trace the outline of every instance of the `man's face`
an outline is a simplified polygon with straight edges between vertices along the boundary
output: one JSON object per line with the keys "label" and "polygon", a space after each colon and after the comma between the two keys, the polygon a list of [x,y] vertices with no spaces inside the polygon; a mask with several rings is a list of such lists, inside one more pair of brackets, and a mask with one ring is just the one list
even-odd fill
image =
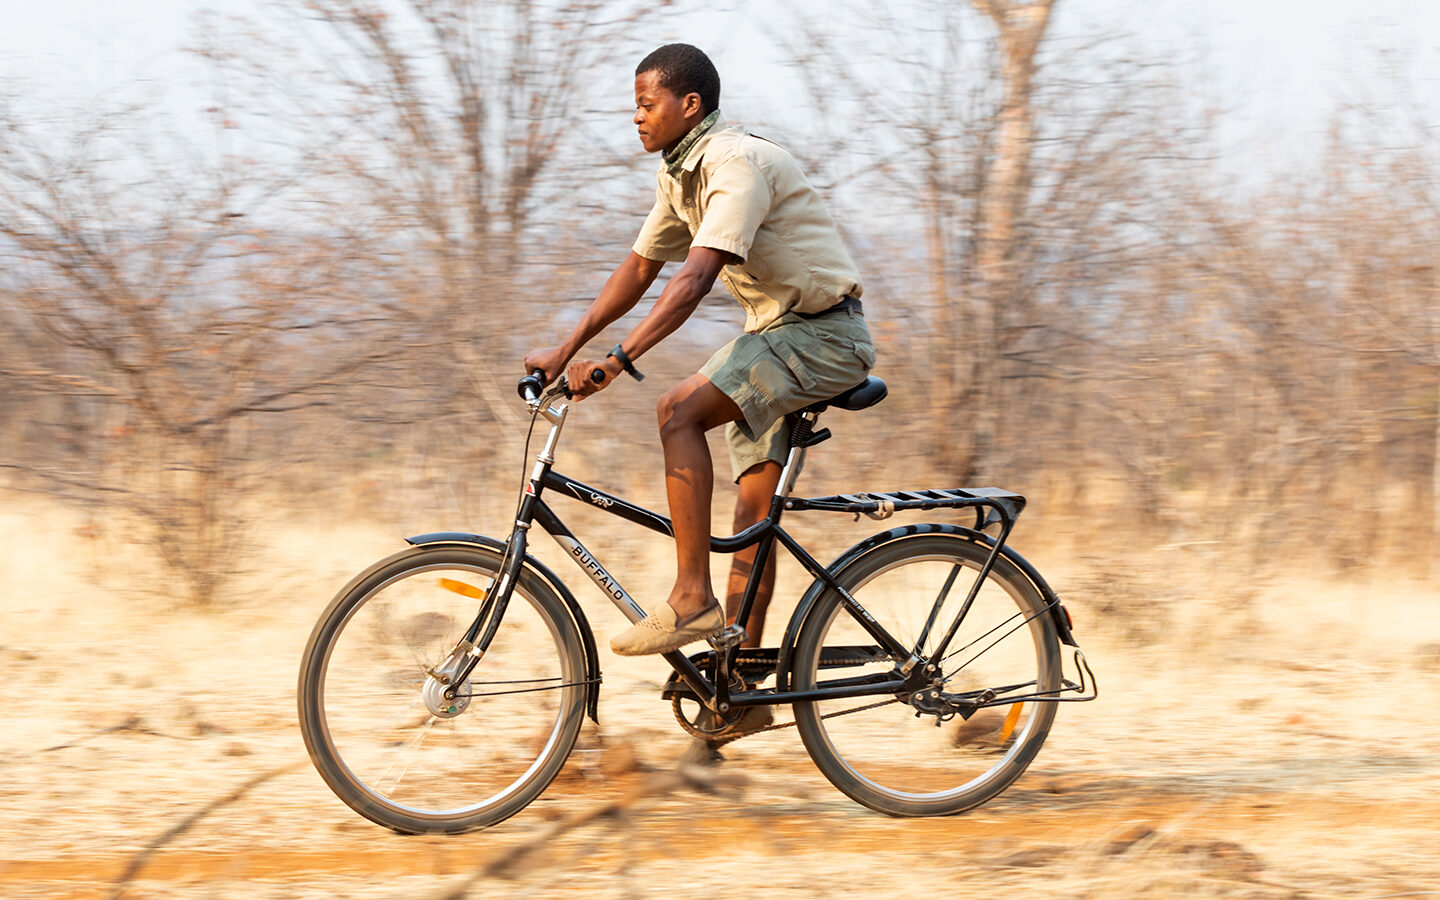
{"label": "man's face", "polygon": [[647,152],[666,151],[674,148],[702,118],[699,93],[691,93],[681,97],[661,85],[658,72],[648,71],[635,76],[635,95],[636,111],[634,119],[642,145]]}

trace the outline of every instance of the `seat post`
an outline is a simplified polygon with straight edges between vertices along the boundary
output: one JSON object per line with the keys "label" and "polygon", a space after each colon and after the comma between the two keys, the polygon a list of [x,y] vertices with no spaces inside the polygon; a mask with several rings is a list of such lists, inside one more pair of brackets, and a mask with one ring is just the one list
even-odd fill
{"label": "seat post", "polygon": [[819,414],[815,410],[806,409],[797,414],[790,431],[790,450],[775,493],[776,500],[783,500],[789,496],[799,475],[807,449],[803,442],[812,433]]}

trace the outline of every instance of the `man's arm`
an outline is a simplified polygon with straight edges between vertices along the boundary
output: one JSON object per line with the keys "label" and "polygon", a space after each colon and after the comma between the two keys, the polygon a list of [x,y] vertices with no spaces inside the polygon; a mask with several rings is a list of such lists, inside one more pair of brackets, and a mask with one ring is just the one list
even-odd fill
{"label": "man's arm", "polygon": [[703,299],[711,290],[720,271],[724,266],[738,260],[732,253],[707,247],[694,247],[690,251],[682,268],[668,283],[652,309],[623,342],[624,349],[631,359],[636,359],[677,329],[690,317]]}
{"label": "man's arm", "polygon": [[631,310],[651,285],[664,265],[663,261],[649,259],[632,252],[609,277],[596,299],[565,342],[556,347],[531,351],[525,358],[524,365],[527,373],[536,369],[543,370],[547,382],[559,375],[576,352],[607,327]]}
{"label": "man's arm", "polygon": [[[707,247],[692,247],[681,270],[669,281],[652,309],[620,344],[630,360],[635,360],[677,329],[689,318],[712,287],[720,271],[725,265],[738,261],[738,257],[728,252]],[[601,361],[585,360],[571,364],[568,376],[571,388],[582,395],[591,394],[606,386],[624,370],[621,363],[612,356]],[[597,367],[607,375],[601,384],[594,383],[590,376]],[[633,300],[620,314],[634,306]]]}

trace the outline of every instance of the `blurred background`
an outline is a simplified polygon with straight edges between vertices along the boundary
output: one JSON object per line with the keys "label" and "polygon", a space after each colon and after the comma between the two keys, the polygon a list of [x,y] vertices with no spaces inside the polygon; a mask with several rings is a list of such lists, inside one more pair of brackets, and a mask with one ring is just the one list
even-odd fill
{"label": "blurred background", "polygon": [[[1001,889],[1051,896],[1409,896],[1440,883],[1434,809],[1440,808],[1440,720],[1423,713],[1440,665],[1440,136],[1440,5],[1427,0],[972,0],[968,3],[728,0],[56,0],[7,10],[0,44],[0,703],[8,716],[0,740],[0,892],[8,896],[428,896],[507,847],[552,846],[487,892],[638,897],[714,877],[788,896],[846,896],[881,877],[968,897]],[[1064,596],[1102,685],[1100,702],[1066,709],[1032,770],[993,804],[954,820],[896,822],[869,815],[820,781],[789,730],[727,746],[750,793],[659,799],[628,819],[646,775],[674,764],[687,745],[658,698],[663,665],[605,655],[601,726],[589,726],[565,776],[527,813],[482,836],[401,839],[358,819],[326,790],[303,757],[294,717],[294,676],[309,627],[344,580],[412,534],[449,529],[505,534],[523,472],[527,421],[514,390],[525,351],[560,341],[626,253],[653,199],[656,159],[641,152],[631,121],[635,62],[674,39],[701,45],[721,70],[723,114],[793,150],[829,204],[864,275],[864,303],[891,396],[875,410],[826,416],[837,437],[811,451],[801,493],[997,485],[1031,498],[1011,541]],[[575,410],[557,469],[664,511],[655,400],[742,327],[740,309],[721,288],[628,379]],[[556,506],[642,603],[670,584],[671,547],[583,508]],[[888,525],[813,514],[786,522],[821,559]],[[537,539],[530,547],[574,585],[602,647],[623,619]],[[551,842],[547,825],[591,803],[612,803],[620,822]],[[784,564],[767,643],[772,645],[806,579]],[[595,341],[603,353],[649,306]],[[735,854],[716,853],[697,817]],[[723,496],[713,530],[731,531]]]}
{"label": "blurred background", "polygon": [[[512,389],[525,350],[558,342],[625,252],[651,202],[653,170],[629,124],[633,60],[665,40],[693,39],[713,54],[725,80],[724,113],[794,150],[829,202],[866,277],[865,301],[893,398],[818,454],[813,477],[855,488],[998,484],[1034,497],[1043,534],[1126,548],[1224,543],[1235,564],[1264,567],[1283,557],[1345,570],[1382,564],[1428,574],[1440,521],[1440,328],[1434,80],[1440,15],[1426,3],[1237,4],[1011,3],[763,3],[233,1],[23,10],[5,40],[0,90],[0,458],[5,488],[61,498],[151,546],[191,602],[209,603],[236,566],[259,507],[358,513],[411,529],[481,526],[520,469],[521,420]],[[691,324],[646,359],[654,380],[607,393],[570,437],[562,467],[659,504],[653,400],[738,329],[739,311],[720,287]]]}

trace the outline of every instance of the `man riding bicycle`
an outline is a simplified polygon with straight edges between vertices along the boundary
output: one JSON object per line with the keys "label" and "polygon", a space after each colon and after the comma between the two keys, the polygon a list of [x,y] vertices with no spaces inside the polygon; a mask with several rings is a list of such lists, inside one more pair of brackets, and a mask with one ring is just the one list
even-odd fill
{"label": "man riding bicycle", "polygon": [[[720,78],[709,58],[693,45],[669,44],[650,53],[636,68],[634,121],[644,150],[661,153],[656,201],[628,257],[617,267],[567,340],[554,348],[532,350],[524,359],[525,371],[541,370],[548,381],[565,369],[570,386],[582,398],[603,389],[622,373],[642,377],[633,363],[687,320],[719,277],[746,312],[745,332],[715,353],[699,372],[664,393],[657,408],[666,472],[666,490],[678,554],[676,582],[666,602],[647,609],[647,617],[611,639],[612,651],[622,655],[661,654],[717,633],[736,616],[756,548],[737,554],[730,573],[724,612],[711,590],[709,552],[713,467],[704,432],[725,424],[738,494],[734,524],[737,532],[766,517],[789,449],[786,415],[846,390],[864,380],[876,356],[862,313],[859,275],[818,195],[787,150],[725,122],[719,112]],[[573,359],[589,340],[631,310],[670,260],[684,263],[642,321],[601,360]],[[745,627],[747,646],[757,646],[774,583],[774,566],[768,566]]]}

